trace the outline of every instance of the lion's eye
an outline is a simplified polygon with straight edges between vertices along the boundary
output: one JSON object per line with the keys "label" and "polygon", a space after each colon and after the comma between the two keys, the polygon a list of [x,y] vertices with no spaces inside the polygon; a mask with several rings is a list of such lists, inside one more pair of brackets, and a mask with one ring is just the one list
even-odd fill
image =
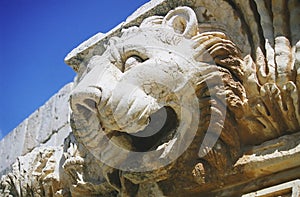
{"label": "lion's eye", "polygon": [[141,57],[134,55],[132,56],[131,56],[128,58],[126,60],[124,64],[124,68],[123,71],[125,72],[130,69],[134,66],[140,63],[144,62],[144,61]]}

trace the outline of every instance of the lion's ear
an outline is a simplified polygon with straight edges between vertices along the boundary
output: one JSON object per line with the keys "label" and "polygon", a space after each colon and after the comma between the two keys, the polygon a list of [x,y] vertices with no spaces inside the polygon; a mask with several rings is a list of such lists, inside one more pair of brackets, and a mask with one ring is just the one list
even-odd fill
{"label": "lion's ear", "polygon": [[181,34],[187,38],[190,38],[196,35],[198,31],[198,25],[197,18],[195,13],[191,8],[187,7],[179,7],[169,12],[164,18],[162,22],[163,25],[166,25],[174,29],[174,31]]}

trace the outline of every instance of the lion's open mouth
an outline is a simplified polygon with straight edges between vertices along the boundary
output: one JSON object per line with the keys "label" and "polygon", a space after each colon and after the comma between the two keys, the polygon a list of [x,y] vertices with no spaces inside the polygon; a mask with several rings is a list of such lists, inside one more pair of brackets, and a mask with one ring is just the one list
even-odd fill
{"label": "lion's open mouth", "polygon": [[117,131],[118,135],[126,135],[130,139],[133,146],[133,151],[140,152],[144,152],[157,149],[161,145],[171,140],[174,136],[176,132],[178,125],[178,121],[176,113],[172,108],[167,106],[162,108],[156,112],[150,115],[150,122],[144,130],[138,132],[133,134]]}

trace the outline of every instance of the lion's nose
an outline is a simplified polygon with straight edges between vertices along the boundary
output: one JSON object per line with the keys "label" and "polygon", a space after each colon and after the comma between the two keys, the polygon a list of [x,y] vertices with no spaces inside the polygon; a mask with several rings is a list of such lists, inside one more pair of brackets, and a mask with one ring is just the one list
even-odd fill
{"label": "lion's nose", "polygon": [[77,90],[71,93],[70,100],[71,108],[74,114],[82,114],[86,117],[84,118],[88,118],[91,113],[97,113],[97,107],[100,101],[101,97],[102,91],[100,87],[95,87],[91,86],[93,87],[89,87],[82,89]]}

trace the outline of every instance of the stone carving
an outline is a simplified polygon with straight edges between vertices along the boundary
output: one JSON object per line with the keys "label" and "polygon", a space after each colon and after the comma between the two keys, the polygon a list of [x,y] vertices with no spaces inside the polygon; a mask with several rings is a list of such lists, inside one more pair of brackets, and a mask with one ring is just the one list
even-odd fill
{"label": "stone carving", "polygon": [[[104,172],[108,182],[120,192],[137,187],[132,185],[163,181],[164,187],[170,182],[182,192],[186,188],[207,183],[217,178],[221,179],[243,153],[243,147],[257,144],[299,130],[299,122],[297,57],[299,42],[292,50],[289,39],[281,35],[275,38],[274,48],[267,39],[264,46],[259,46],[253,54],[243,56],[241,51],[226,35],[226,31],[202,31],[198,26],[197,17],[193,10],[187,7],[179,7],[168,13],[165,17],[153,16],[144,20],[139,27],[132,27],[123,31],[122,36],[110,38],[105,54],[99,56],[95,56],[90,60],[85,72],[71,96],[73,131],[78,140],[101,162],[109,166]],[[163,129],[153,135],[151,129],[161,122],[155,122],[164,112],[166,116]],[[194,174],[181,172],[177,174],[175,169],[183,169]],[[111,178],[110,174],[119,174],[119,176]],[[133,183],[126,189],[127,182]]]}
{"label": "stone carving", "polygon": [[[59,163],[55,160],[60,157],[61,151],[54,148],[48,147],[46,148],[36,149],[27,155],[25,156],[19,157],[17,161],[13,164],[12,168],[12,172],[1,178],[0,185],[0,192],[1,196],[53,196],[55,191],[59,194],[62,187],[61,183],[58,176],[57,172],[59,168]],[[57,196],[63,196],[61,195],[56,195]]]}
{"label": "stone carving", "polygon": [[[299,23],[296,19],[299,14],[299,1],[243,1],[203,0],[175,4],[173,1],[166,1],[173,9],[165,8],[166,12],[157,11],[160,15],[151,14],[136,26],[125,27],[120,34],[106,38],[105,52],[100,52],[97,45],[90,46],[90,51],[83,53],[86,57],[79,66],[74,67],[79,73],[70,97],[72,133],[66,139],[63,148],[53,149],[40,149],[41,157],[33,151],[33,168],[25,172],[19,166],[10,174],[3,176],[0,185],[0,192],[6,195],[75,196],[197,196],[238,196],[256,189],[252,186],[244,187],[252,180],[269,180],[268,176],[274,173],[289,172],[284,181],[299,177],[300,139],[299,72],[300,60]],[[52,162],[54,153],[58,151],[56,162]],[[254,20],[250,13],[256,13]],[[288,25],[283,21],[289,21]]]}

